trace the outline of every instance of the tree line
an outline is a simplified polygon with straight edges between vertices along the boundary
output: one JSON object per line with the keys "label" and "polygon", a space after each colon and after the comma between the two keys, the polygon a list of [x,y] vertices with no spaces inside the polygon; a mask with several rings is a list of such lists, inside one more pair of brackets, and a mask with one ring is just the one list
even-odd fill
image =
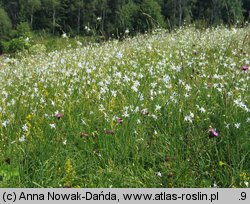
{"label": "tree line", "polygon": [[15,30],[20,24],[24,23],[28,24],[31,29],[35,31],[43,31],[57,35],[65,33],[73,35],[93,35],[109,37],[113,35],[118,36],[125,33],[134,34],[139,32],[143,33],[158,27],[162,27],[172,29],[185,23],[194,23],[207,26],[213,25],[241,23],[250,19],[250,0],[0,0],[0,39],[8,36],[11,30]]}

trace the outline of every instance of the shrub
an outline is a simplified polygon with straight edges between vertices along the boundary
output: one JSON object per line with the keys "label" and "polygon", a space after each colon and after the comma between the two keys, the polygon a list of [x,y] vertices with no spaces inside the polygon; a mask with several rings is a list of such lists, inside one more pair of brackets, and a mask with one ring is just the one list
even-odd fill
{"label": "shrub", "polygon": [[8,45],[7,52],[11,53],[15,53],[15,52],[24,50],[25,49],[29,49],[31,46],[31,42],[29,38],[28,37],[24,38],[25,37],[18,37],[20,38],[15,38],[8,42]]}
{"label": "shrub", "polygon": [[[10,34],[9,32],[9,37],[13,39],[10,40],[7,38],[4,39],[0,46],[0,52],[13,53],[27,49],[28,49],[31,47],[32,43],[32,36],[31,29],[28,23],[25,22],[21,22],[23,23],[18,24],[16,30],[11,30]],[[3,37],[2,38],[3,40]]]}

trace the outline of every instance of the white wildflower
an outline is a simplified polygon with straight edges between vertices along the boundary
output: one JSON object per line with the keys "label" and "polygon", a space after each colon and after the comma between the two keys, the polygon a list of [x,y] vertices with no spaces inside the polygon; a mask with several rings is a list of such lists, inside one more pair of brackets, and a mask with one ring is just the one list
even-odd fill
{"label": "white wildflower", "polygon": [[6,128],[9,122],[6,120],[2,122],[2,126]]}
{"label": "white wildflower", "polygon": [[238,130],[239,129],[241,124],[240,123],[236,123],[235,126]]}
{"label": "white wildflower", "polygon": [[161,108],[161,106],[160,105],[156,105],[155,111],[159,111]]}
{"label": "white wildflower", "polygon": [[49,124],[51,128],[55,129],[56,128],[56,124],[52,123],[50,124]]}
{"label": "white wildflower", "polygon": [[205,113],[206,112],[205,108],[201,107],[200,106],[199,110],[201,113]]}
{"label": "white wildflower", "polygon": [[67,34],[65,33],[63,33],[62,36],[62,38],[67,38]]}
{"label": "white wildflower", "polygon": [[25,136],[23,134],[21,138],[19,138],[19,142],[24,142],[25,140]]}
{"label": "white wildflower", "polygon": [[28,128],[27,124],[24,124],[22,127],[23,131],[28,132]]}
{"label": "white wildflower", "polygon": [[123,53],[122,52],[118,52],[116,56],[119,60],[120,59],[123,57]]}
{"label": "white wildflower", "polygon": [[163,80],[165,83],[169,83],[170,79],[171,79],[169,75],[166,75],[163,79]]}
{"label": "white wildflower", "polygon": [[162,176],[161,172],[157,172],[157,176],[162,177]]}
{"label": "white wildflower", "polygon": [[190,85],[186,84],[185,89],[185,90],[189,92],[190,90],[191,92],[192,88]]}

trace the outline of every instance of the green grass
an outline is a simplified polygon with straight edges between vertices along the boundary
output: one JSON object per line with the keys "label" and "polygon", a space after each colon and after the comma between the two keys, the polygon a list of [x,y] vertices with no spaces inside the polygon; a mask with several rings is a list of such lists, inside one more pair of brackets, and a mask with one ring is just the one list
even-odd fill
{"label": "green grass", "polygon": [[[60,37],[56,36],[47,34],[48,33],[44,33],[40,32],[42,33],[32,33],[32,44],[36,45],[34,46],[36,47],[41,46],[45,48],[47,52],[51,52],[57,50],[75,49],[80,46],[86,46],[97,43],[100,43],[104,41],[104,38],[100,36],[83,36],[85,37],[79,36],[71,36],[66,34],[64,37],[63,35]],[[31,50],[33,51],[32,47]]]}
{"label": "green grass", "polygon": [[[26,52],[20,53],[14,58],[9,59],[5,56],[0,63],[0,187],[176,187],[247,187],[250,177],[250,157],[249,70],[243,71],[241,66],[250,64],[250,44],[249,27],[238,29],[216,28],[197,30],[191,27],[185,27],[170,33],[164,31],[127,39],[122,42],[114,41],[98,44],[81,45],[73,39],[56,39],[52,42],[46,39]],[[61,47],[56,43],[65,41],[63,49],[53,49],[50,53],[46,48],[46,42]],[[219,133],[218,137],[209,138],[209,128],[213,128]],[[62,113],[61,119],[56,118],[56,113]],[[122,123],[118,123],[118,118],[122,118]]]}

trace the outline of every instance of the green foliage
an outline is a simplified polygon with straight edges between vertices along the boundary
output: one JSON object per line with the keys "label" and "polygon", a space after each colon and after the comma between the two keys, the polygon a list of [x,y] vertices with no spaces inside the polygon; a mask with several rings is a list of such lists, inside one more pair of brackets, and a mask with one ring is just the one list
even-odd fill
{"label": "green foliage", "polygon": [[33,25],[34,13],[40,9],[41,7],[41,1],[39,0],[20,0],[21,10],[21,11],[24,16],[24,21],[29,19],[30,24],[31,28]]}
{"label": "green foliage", "polygon": [[16,34],[16,37],[25,37],[23,38],[28,37],[32,37],[31,28],[29,24],[30,23],[25,22],[21,22],[21,23],[17,25],[15,36]]}
{"label": "green foliage", "polygon": [[9,35],[11,39],[9,40],[4,41],[1,43],[2,48],[2,52],[9,53],[15,53],[19,51],[25,50],[30,48],[33,43],[32,40],[32,36],[31,29],[29,23],[23,22],[19,24],[18,24],[16,29],[9,33]]}
{"label": "green foliage", "polygon": [[11,40],[8,44],[8,50],[6,50],[10,53],[13,53],[27,49],[31,46],[31,44],[29,38],[19,37],[20,38],[15,38]]}
{"label": "green foliage", "polygon": [[2,7],[0,7],[0,53],[1,55],[4,51],[5,52],[7,46],[6,42],[9,38],[9,34],[11,31],[12,27],[11,20],[10,20],[8,15]]}
{"label": "green foliage", "polygon": [[[217,26],[222,24],[226,24],[231,26],[236,24],[239,26],[243,25],[245,21],[250,20],[250,5],[249,0],[156,0],[26,0],[1,0],[0,19],[0,40],[4,41],[9,38],[15,37],[17,26],[25,22],[30,25],[31,31],[40,32],[46,32],[54,35],[59,36],[66,32],[70,37],[80,36],[84,36],[109,39],[115,37],[119,38],[122,36],[134,35],[151,31],[157,28],[163,28],[167,27],[171,30],[182,25],[195,24],[199,27]],[[1,42],[1,49],[3,49],[3,42]],[[11,31],[12,27],[14,31]]]}
{"label": "green foliage", "polygon": [[10,31],[12,27],[12,25],[9,17],[5,10],[1,7],[0,8],[0,39],[6,38],[6,37]]}
{"label": "green foliage", "polygon": [[132,1],[130,1],[126,4],[125,4],[119,9],[118,14],[117,16],[119,20],[118,21],[117,26],[120,30],[119,29],[120,33],[125,33],[125,30],[127,30],[133,34],[137,32],[141,32],[150,31],[158,27],[164,27],[164,22],[163,17],[161,13],[161,9],[158,3],[152,0],[144,0],[139,4]]}
{"label": "green foliage", "polygon": [[18,179],[19,177],[19,172],[18,168],[14,168],[14,167],[10,165],[4,164],[5,165],[0,165],[0,187],[8,186],[8,182],[12,181],[10,180]]}
{"label": "green foliage", "polygon": [[147,21],[147,26],[144,28],[145,32],[147,30],[151,30],[156,27],[164,27],[164,22],[163,17],[161,13],[161,8],[159,4],[156,1],[152,0],[143,0],[140,6],[141,14],[141,24],[143,21]]}
{"label": "green foliage", "polygon": [[136,25],[137,18],[136,18],[138,14],[139,10],[138,6],[133,2],[131,0],[130,2],[122,6],[118,12],[118,15],[119,19],[117,24],[118,24],[120,31],[120,32],[124,33],[127,28],[130,32],[135,33],[136,31],[134,25]]}
{"label": "green foliage", "polygon": [[[150,30],[158,26],[166,26],[171,27],[183,25],[184,22],[189,23],[196,21],[203,21],[209,25],[217,25],[223,23],[233,24],[235,22],[249,19],[249,0],[229,0],[225,1],[215,0],[140,0],[121,0],[117,1],[111,0],[59,0],[22,0],[18,1],[12,0],[3,0],[2,3],[5,9],[11,18],[12,23],[16,28],[16,25],[23,21],[29,22],[32,28],[37,30],[46,29],[55,34],[60,34],[63,32],[68,32],[80,34],[89,34],[84,27],[87,26],[92,29],[91,33],[98,35],[109,36],[113,34],[117,34],[117,27],[121,33],[126,30],[125,26],[136,32]],[[96,19],[101,17],[101,21]],[[136,17],[137,20],[131,18]]]}
{"label": "green foliage", "polygon": [[236,0],[227,0],[229,1],[225,1],[225,6],[227,10],[228,14],[228,19],[226,20],[230,23],[242,22],[243,18],[243,14],[242,1]]}

